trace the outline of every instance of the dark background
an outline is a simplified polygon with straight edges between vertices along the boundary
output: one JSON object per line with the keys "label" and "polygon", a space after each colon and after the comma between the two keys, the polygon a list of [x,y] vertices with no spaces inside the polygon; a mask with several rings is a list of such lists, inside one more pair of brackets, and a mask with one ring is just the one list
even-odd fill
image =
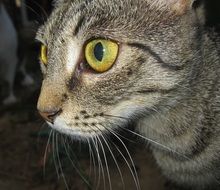
{"label": "dark background", "polygon": [[[29,19],[32,23],[26,27],[21,24],[20,9],[15,5],[14,0],[0,0],[0,2],[4,2],[9,13],[17,30],[19,42],[18,54],[21,61],[26,55],[28,62],[26,66],[28,71],[34,79],[35,84],[28,87],[23,87],[20,83],[23,77],[19,71],[16,73],[15,88],[16,96],[20,99],[17,103],[7,106],[0,104],[0,190],[62,190],[67,189],[66,182],[70,189],[78,190],[91,189],[104,189],[104,185],[109,190],[109,185],[106,173],[107,173],[104,165],[106,185],[104,182],[102,174],[99,185],[98,174],[98,164],[91,164],[88,153],[88,147],[81,143],[77,142],[70,143],[71,149],[70,153],[71,161],[61,144],[58,151],[54,150],[53,144],[50,139],[47,147],[49,133],[49,129],[39,116],[36,110],[36,105],[41,83],[41,76],[38,59],[39,49],[39,45],[34,38],[38,27],[46,20],[52,9],[51,0],[26,0],[26,5]],[[158,190],[169,189],[169,183],[164,179],[156,165],[155,162],[145,144],[141,143],[135,139],[136,143],[130,142],[126,142],[134,160],[135,167],[138,172],[140,183],[143,189]],[[220,33],[220,0],[205,0],[206,14],[206,26],[213,27]],[[124,160],[116,152],[116,157],[120,166],[124,179],[126,189],[131,190],[135,189],[134,181]],[[109,162],[110,172],[113,189],[118,190],[123,189],[123,185],[117,168],[113,162]],[[7,96],[6,90],[8,84],[0,83],[0,98]],[[62,168],[58,165],[60,160]],[[129,138],[134,139],[130,135]],[[85,182],[85,178],[88,183]]]}

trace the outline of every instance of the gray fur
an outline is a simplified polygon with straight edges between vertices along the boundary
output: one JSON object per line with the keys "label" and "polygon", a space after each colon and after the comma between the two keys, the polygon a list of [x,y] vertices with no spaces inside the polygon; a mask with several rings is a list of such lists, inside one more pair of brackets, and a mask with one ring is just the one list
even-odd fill
{"label": "gray fur", "polygon": [[[218,179],[220,175],[220,93],[220,73],[219,42],[214,33],[204,27],[203,13],[202,8],[195,10],[190,7],[193,1],[185,0],[170,0],[166,1],[154,0],[64,0],[58,2],[54,11],[45,25],[39,30],[37,38],[48,46],[48,56],[49,60],[47,68],[42,65],[44,79],[38,105],[38,110],[45,112],[55,108],[61,108],[62,112],[51,126],[64,133],[84,139],[101,133],[108,133],[107,127],[110,131],[124,126],[131,121],[136,123],[136,130],[151,142],[154,155],[165,176],[180,185],[200,189],[219,184]],[[100,74],[76,73],[78,64],[72,74],[68,74],[65,69],[67,62],[67,52],[70,41],[79,43],[81,55],[79,60],[83,60],[83,47],[90,38],[108,38],[120,43],[120,53],[114,66],[107,72]],[[173,8],[174,3],[181,4],[183,8]],[[80,27],[75,30],[80,18],[82,22]],[[112,115],[117,117],[109,117],[105,115]],[[87,115],[89,117],[84,117],[83,113]]]}

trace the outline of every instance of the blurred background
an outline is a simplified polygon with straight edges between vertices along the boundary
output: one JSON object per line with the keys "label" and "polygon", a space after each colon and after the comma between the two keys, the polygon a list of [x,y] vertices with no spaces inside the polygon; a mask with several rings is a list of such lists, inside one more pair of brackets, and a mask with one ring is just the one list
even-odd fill
{"label": "blurred background", "polygon": [[[0,190],[62,190],[69,189],[74,190],[101,189],[110,189],[109,176],[111,180],[112,189],[116,190],[125,189],[131,190],[136,189],[135,178],[135,171],[136,169],[142,189],[160,190],[169,189],[169,183],[165,180],[157,167],[153,158],[145,144],[131,136],[127,136],[130,140],[125,139],[124,142],[128,148],[134,162],[132,162],[126,151],[122,152],[114,151],[115,159],[112,156],[111,152],[107,150],[106,155],[100,154],[100,159],[96,155],[97,150],[80,142],[75,142],[70,139],[64,138],[58,134],[51,135],[50,130],[39,116],[36,110],[36,105],[40,89],[42,76],[41,76],[38,58],[39,56],[39,43],[35,41],[35,35],[38,27],[47,19],[52,9],[52,0],[0,0]],[[214,27],[218,33],[220,30],[220,4],[219,0],[206,1],[206,25],[209,27]],[[105,155],[108,159],[108,167],[104,164]],[[99,164],[102,159],[103,167]],[[118,165],[114,164],[117,159]],[[92,153],[88,153],[92,148]]]}

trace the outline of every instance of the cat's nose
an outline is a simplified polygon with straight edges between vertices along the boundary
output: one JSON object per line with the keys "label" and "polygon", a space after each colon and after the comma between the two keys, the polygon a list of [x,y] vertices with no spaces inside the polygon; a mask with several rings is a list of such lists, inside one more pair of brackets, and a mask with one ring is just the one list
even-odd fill
{"label": "cat's nose", "polygon": [[47,121],[51,123],[54,123],[54,119],[55,120],[58,115],[59,117],[59,114],[63,111],[60,109],[53,109],[55,110],[45,111],[39,111],[39,114]]}

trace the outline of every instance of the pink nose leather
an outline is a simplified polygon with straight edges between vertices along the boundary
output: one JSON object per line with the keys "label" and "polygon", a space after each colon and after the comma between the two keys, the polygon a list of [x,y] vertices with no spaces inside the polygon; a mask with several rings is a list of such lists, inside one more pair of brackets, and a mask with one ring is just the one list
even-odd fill
{"label": "pink nose leather", "polygon": [[51,123],[53,123],[55,119],[61,112],[61,110],[55,110],[57,111],[52,110],[54,111],[49,111],[45,112],[39,111],[39,114],[47,121]]}

